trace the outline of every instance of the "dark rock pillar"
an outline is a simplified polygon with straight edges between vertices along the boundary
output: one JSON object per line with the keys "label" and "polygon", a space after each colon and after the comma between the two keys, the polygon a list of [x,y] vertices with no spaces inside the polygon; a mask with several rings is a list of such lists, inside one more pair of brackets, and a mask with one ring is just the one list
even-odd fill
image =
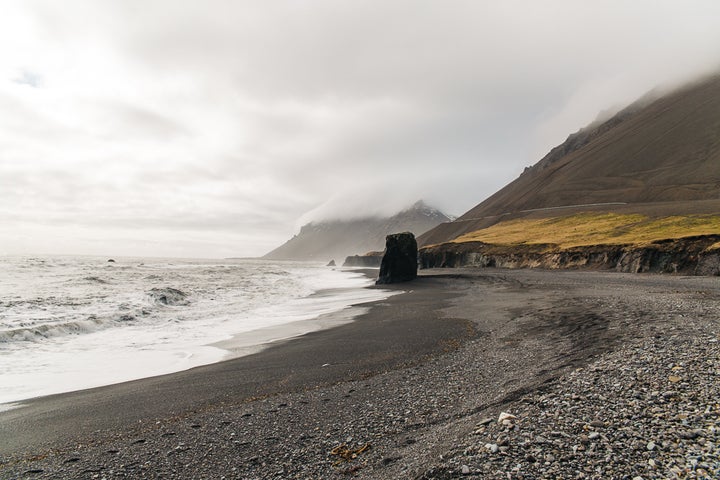
{"label": "dark rock pillar", "polygon": [[381,263],[379,276],[376,282],[379,285],[409,281],[417,277],[417,256],[418,254],[417,243],[413,234],[409,232],[391,234],[386,237],[386,248]]}

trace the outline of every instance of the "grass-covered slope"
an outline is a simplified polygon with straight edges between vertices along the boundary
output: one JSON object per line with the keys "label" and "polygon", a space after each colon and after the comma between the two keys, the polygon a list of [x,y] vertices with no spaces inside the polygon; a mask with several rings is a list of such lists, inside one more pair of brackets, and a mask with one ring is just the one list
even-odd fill
{"label": "grass-covered slope", "polygon": [[579,213],[557,217],[512,219],[462,235],[449,242],[425,246],[420,251],[420,260],[422,268],[456,267],[546,268],[550,269],[571,268],[609,269],[624,272],[659,272],[698,275],[720,275],[720,214],[682,215],[651,217],[637,213],[625,214],[607,213]]}
{"label": "grass-covered slope", "polygon": [[465,234],[453,240],[452,243],[477,242],[499,245],[524,245],[540,244],[555,248],[569,248],[582,246],[616,244],[642,246],[658,241],[708,235],[720,235],[720,215],[693,215],[652,218],[638,214],[592,213],[582,213],[573,215],[550,218],[529,219],[525,218],[501,222],[487,228]]}

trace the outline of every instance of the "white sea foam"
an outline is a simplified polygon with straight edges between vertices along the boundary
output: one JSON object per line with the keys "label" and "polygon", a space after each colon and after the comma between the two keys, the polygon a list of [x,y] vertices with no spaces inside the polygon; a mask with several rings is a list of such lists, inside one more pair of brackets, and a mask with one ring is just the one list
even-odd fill
{"label": "white sea foam", "polygon": [[[218,342],[245,335],[247,345],[324,327],[325,323],[307,320],[346,309],[351,305],[386,298],[391,292],[364,288],[372,282],[361,274],[306,263],[251,260],[199,261],[121,259],[112,264],[97,258],[34,258],[0,257],[0,404],[38,396],[87,388],[173,372],[226,359],[229,351],[217,347]],[[257,332],[271,332],[272,336],[259,336]]]}

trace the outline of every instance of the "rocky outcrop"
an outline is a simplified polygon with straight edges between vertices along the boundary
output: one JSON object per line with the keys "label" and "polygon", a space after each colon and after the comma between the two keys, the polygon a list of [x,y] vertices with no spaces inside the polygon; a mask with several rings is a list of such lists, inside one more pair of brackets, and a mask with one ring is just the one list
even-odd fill
{"label": "rocky outcrop", "polygon": [[418,252],[416,239],[412,233],[408,232],[404,232],[386,236],[386,245],[385,252],[382,258],[379,276],[375,284],[388,284],[409,281],[417,277],[418,259]]}
{"label": "rocky outcrop", "polygon": [[325,266],[331,267],[335,267],[336,265],[336,263],[334,259],[333,259]]}
{"label": "rocky outcrop", "polygon": [[363,255],[354,255],[346,257],[342,267],[355,267],[378,268],[380,267],[383,255],[383,252],[372,251],[367,253]]}
{"label": "rocky outcrop", "polygon": [[720,244],[720,235],[708,235],[659,241],[644,245],[599,245],[568,248],[563,249],[553,245],[496,245],[479,242],[449,243],[427,247],[420,250],[419,261],[421,268],[470,267],[527,268],[568,269],[602,269],[633,273],[678,273],[688,275],[720,276],[720,248],[715,247]]}

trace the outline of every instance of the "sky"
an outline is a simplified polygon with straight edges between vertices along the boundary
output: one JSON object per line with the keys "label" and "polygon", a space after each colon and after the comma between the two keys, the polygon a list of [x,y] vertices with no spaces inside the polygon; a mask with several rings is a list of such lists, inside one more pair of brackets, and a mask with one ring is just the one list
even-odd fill
{"label": "sky", "polygon": [[569,0],[544,1],[296,0],[291,1],[73,0],[4,0],[0,20],[0,255],[83,254],[115,256],[226,257],[263,255],[298,232],[300,226],[312,220],[394,213],[420,199],[456,216],[463,213],[509,182],[573,132],[594,120],[601,111],[622,107],[656,86],[678,84],[695,76],[720,69],[720,2],[651,0],[580,2]]}

